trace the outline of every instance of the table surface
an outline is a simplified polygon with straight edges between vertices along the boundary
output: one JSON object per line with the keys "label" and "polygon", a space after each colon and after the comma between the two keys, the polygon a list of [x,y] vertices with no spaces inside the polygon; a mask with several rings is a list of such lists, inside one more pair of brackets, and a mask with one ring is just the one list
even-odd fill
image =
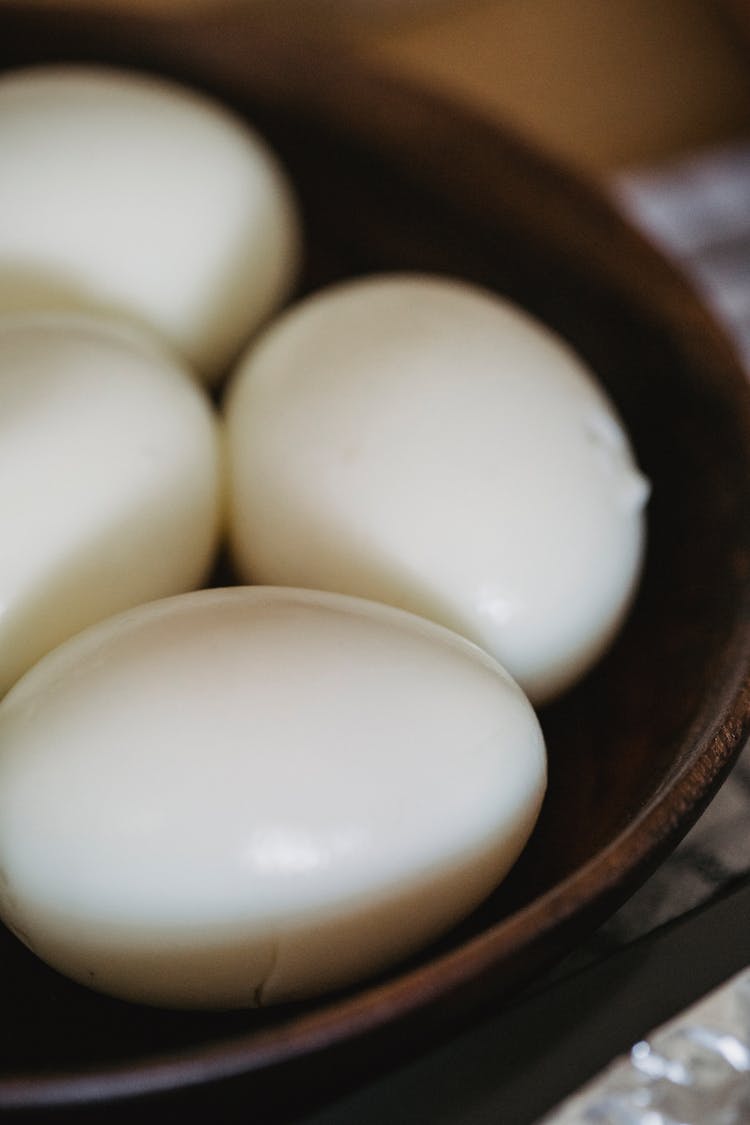
{"label": "table surface", "polygon": [[529,992],[524,998],[437,1048],[352,1093],[294,1121],[301,1125],[409,1125],[419,1122],[444,1125],[531,1125],[637,1041],[750,963],[750,879],[746,879],[717,900],[582,970],[567,974]]}

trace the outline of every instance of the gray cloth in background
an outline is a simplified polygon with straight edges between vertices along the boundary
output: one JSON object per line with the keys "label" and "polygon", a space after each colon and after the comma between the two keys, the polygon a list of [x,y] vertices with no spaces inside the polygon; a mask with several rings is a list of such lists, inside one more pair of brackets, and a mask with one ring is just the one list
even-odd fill
{"label": "gray cloth in background", "polygon": [[695,287],[725,325],[750,373],[750,146],[749,142],[712,150],[660,167],[622,175],[613,184],[614,200],[630,219],[669,257],[689,275]]}
{"label": "gray cloth in background", "polygon": [[[750,142],[705,152],[664,165],[621,175],[612,185],[613,199],[626,216],[691,278],[693,285],[727,330],[750,376]],[[705,902],[750,870],[750,744],[712,803],[675,852],[575,957],[576,964],[627,942]]]}

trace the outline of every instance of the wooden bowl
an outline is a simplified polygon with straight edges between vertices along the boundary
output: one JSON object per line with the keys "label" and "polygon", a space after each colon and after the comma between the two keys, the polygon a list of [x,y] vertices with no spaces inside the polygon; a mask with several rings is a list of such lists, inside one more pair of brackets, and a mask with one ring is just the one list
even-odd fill
{"label": "wooden bowl", "polygon": [[164,20],[25,8],[0,6],[0,66],[48,61],[93,60],[154,70],[204,88],[251,118],[277,147],[297,183],[308,231],[308,262],[302,289],[363,271],[405,268],[450,272],[510,295],[571,340],[600,376],[627,422],[642,466],[653,482],[648,553],[641,590],[628,624],[609,655],[577,689],[542,713],[552,766],[549,793],[538,828],[512,876],[480,910],[441,941],[379,979],[316,1003],[228,1014],[183,1014],[146,1010],[100,997],[59,978],[4,932],[1,936],[0,1109],[67,1107],[77,1120],[145,1100],[190,1098],[190,1105],[265,1107],[263,1121],[281,1116],[394,1060],[398,1053],[451,1030],[512,992],[558,958],[627,897],[684,834],[723,780],[746,735],[750,710],[750,426],[747,385],[725,340],[684,282],[618,218],[603,199],[501,129],[456,105],[377,73],[358,59],[276,33],[247,16]]}

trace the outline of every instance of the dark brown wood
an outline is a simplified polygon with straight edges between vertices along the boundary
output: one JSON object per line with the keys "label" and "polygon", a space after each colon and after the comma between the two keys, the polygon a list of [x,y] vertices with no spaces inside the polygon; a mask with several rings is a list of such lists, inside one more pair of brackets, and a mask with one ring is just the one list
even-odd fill
{"label": "dark brown wood", "polygon": [[301,290],[365,271],[407,268],[455,273],[512,296],[567,337],[594,367],[625,417],[642,464],[653,483],[648,559],[633,616],[609,655],[581,686],[542,714],[552,764],[549,794],[537,831],[513,875],[484,906],[446,938],[385,977],[324,1001],[270,1011],[206,1015],[152,1011],[107,1000],[65,981],[39,963],[8,934],[0,931],[0,1109],[61,1105],[98,1113],[149,1095],[263,1099],[266,1121],[326,1087],[369,1070],[498,1002],[557,958],[624,900],[679,840],[717,789],[742,745],[750,724],[750,422],[747,384],[722,334],[683,280],[622,221],[595,189],[555,166],[518,138],[473,112],[378,72],[359,60],[251,19],[224,14],[181,21],[34,9],[0,5],[0,67],[50,60],[94,60],[155,70],[203,87],[251,118],[281,152],[297,184],[307,226],[308,259]]}

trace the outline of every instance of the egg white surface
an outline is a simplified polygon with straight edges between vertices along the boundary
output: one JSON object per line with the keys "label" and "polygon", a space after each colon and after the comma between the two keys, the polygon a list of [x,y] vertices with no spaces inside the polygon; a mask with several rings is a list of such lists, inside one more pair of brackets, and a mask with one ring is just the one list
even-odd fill
{"label": "egg white surface", "polygon": [[639,574],[645,539],[644,506],[648,490],[612,404],[578,357],[550,331],[507,301],[461,282],[430,276],[386,275],[338,284],[303,301],[271,326],[238,364],[227,397],[231,539],[236,564],[245,580],[334,590],[387,602],[433,619],[479,643],[506,667],[537,704],[570,687],[605,650],[626,614]]}
{"label": "egg white surface", "polygon": [[203,591],[149,604],[94,626],[54,651],[21,680],[0,706],[0,912],[8,925],[45,961],[83,983],[131,1000],[163,1005],[233,1007],[300,998],[343,985],[392,963],[452,925],[493,889],[517,857],[536,820],[546,783],[545,749],[537,719],[521,691],[505,672],[475,646],[431,623],[387,607],[331,594],[255,587]]}
{"label": "egg white surface", "polygon": [[0,77],[0,311],[75,309],[113,314],[154,331],[209,380],[216,379],[252,331],[282,302],[295,279],[300,253],[300,231],[296,204],[285,172],[261,136],[222,105],[197,92],[146,74],[89,66],[48,66],[8,72]]}
{"label": "egg white surface", "polygon": [[0,525],[0,696],[36,659],[72,634],[104,617],[144,601],[193,588],[204,579],[215,553],[222,521],[223,475],[218,423],[209,400],[186,369],[158,347],[124,327],[77,316],[31,316],[0,319]]}

